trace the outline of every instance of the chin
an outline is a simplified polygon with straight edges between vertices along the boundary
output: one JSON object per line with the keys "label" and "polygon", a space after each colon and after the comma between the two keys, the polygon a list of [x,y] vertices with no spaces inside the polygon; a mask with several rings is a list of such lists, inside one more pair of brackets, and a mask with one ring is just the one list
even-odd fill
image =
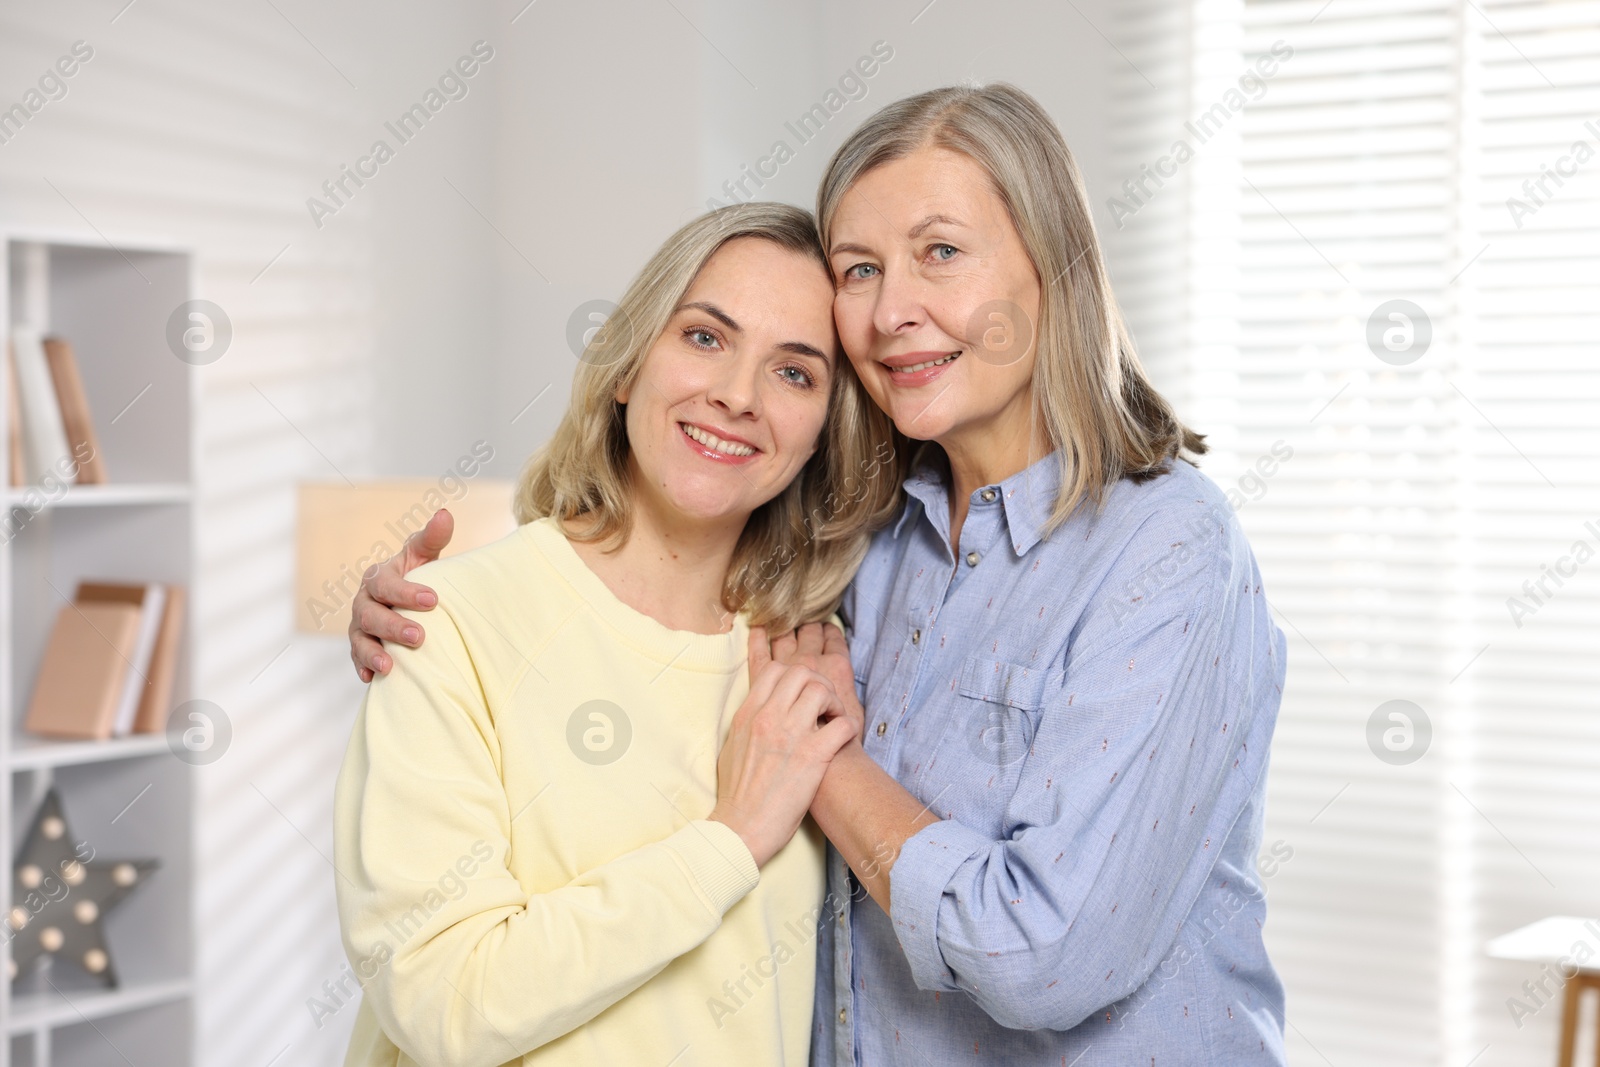
{"label": "chin", "polygon": [[950,414],[940,410],[943,400],[932,405],[930,410],[926,400],[915,401],[908,398],[901,400],[888,410],[888,414],[900,432],[915,440],[937,440],[948,434],[960,422]]}
{"label": "chin", "polygon": [[686,484],[666,488],[665,496],[671,507],[684,517],[706,523],[713,523],[746,518],[759,504],[749,499],[748,494],[723,485],[702,485]]}
{"label": "chin", "polygon": [[888,416],[900,432],[915,440],[936,440],[973,419],[973,412],[958,410],[970,383],[941,381],[920,389],[905,391],[894,389],[886,390],[884,395],[874,395],[873,399]]}

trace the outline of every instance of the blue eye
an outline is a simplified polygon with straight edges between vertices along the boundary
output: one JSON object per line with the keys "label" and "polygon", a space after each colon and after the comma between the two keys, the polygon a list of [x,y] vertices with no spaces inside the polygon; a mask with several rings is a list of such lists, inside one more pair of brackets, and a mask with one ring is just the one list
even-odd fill
{"label": "blue eye", "polygon": [[685,331],[684,336],[688,338],[694,346],[704,348],[711,348],[716,346],[718,339],[716,335],[708,330],[701,328],[692,328]]}
{"label": "blue eye", "polygon": [[804,368],[794,364],[789,364],[779,368],[780,377],[792,372],[796,377],[785,377],[784,380],[799,386],[811,386],[815,384],[814,378]]}
{"label": "blue eye", "polygon": [[[946,244],[934,245],[932,250],[937,258],[945,262],[959,252],[954,246]],[[948,255],[942,254],[947,251]]]}
{"label": "blue eye", "polygon": [[868,264],[859,264],[849,268],[844,272],[844,276],[848,279],[857,280],[863,280],[868,276],[860,272],[878,270],[875,266]]}

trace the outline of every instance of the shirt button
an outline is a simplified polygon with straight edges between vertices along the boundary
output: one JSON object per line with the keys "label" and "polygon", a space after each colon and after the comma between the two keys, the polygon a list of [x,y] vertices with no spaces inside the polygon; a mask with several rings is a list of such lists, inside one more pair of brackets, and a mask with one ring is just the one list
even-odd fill
{"label": "shirt button", "polygon": [[997,495],[995,490],[991,489],[986,489],[981,492],[980,496],[982,501],[987,502],[993,502]]}
{"label": "shirt button", "polygon": [[979,562],[981,557],[979,553],[975,551],[967,553],[966,560],[969,567],[975,567]]}
{"label": "shirt button", "polygon": [[877,726],[876,731],[876,735],[880,737],[885,736],[887,725],[887,721],[881,721]]}
{"label": "shirt button", "polygon": [[845,1008],[840,1008],[838,1015],[839,1022],[841,1025],[846,1023],[847,1014]]}
{"label": "shirt button", "polygon": [[912,641],[915,646],[920,643],[920,629],[914,629],[912,636]]}

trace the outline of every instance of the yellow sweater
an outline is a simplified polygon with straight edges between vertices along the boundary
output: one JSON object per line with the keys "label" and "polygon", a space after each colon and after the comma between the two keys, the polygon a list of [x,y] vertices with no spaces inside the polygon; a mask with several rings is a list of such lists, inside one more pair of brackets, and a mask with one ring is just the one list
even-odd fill
{"label": "yellow sweater", "polygon": [[392,646],[393,670],[371,684],[357,720],[337,785],[335,816],[336,883],[344,947],[365,990],[346,1066],[492,1067],[499,1064],[802,1065],[807,1061],[823,871],[823,840],[811,822],[760,872],[735,832],[705,818],[715,803],[717,756],[733,714],[747,693],[747,625],[741,617],[728,635],[673,631],[621,603],[577,555],[553,521],[540,519],[489,546],[423,566],[410,576],[440,593],[435,611],[406,614],[423,622],[428,636],[419,650]]}

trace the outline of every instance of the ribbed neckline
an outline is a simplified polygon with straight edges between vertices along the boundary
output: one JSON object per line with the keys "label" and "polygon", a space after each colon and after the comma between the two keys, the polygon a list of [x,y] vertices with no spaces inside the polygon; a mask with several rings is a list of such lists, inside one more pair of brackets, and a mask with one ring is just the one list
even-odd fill
{"label": "ribbed neckline", "polygon": [[725,674],[742,666],[747,657],[749,634],[747,618],[742,612],[736,616],[729,634],[702,634],[670,628],[621,601],[577,554],[554,517],[543,517],[519,527],[531,547],[567,582],[593,615],[641,654],[671,667]]}

